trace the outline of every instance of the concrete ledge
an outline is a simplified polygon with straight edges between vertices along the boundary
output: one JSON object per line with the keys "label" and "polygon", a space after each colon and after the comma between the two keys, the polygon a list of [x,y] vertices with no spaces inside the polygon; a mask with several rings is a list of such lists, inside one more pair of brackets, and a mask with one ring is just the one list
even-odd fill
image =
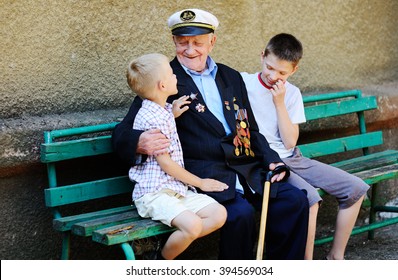
{"label": "concrete ledge", "polygon": [[128,108],[122,108],[124,109],[106,110],[73,113],[58,115],[34,116],[26,116],[16,119],[8,119],[0,121],[0,178],[10,176],[23,170],[23,166],[28,166],[40,162],[40,145],[43,141],[43,132],[47,130],[59,129],[80,126],[119,121],[127,112]]}

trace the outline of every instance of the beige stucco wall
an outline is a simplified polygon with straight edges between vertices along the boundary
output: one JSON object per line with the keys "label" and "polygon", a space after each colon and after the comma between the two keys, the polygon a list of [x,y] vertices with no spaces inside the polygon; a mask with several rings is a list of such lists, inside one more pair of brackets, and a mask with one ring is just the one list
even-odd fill
{"label": "beige stucco wall", "polygon": [[398,0],[330,0],[318,1],[300,0],[262,1],[258,0],[234,1],[176,1],[94,0],[90,1],[56,0],[0,0],[0,85],[0,118],[5,118],[112,108],[127,106],[132,96],[126,85],[124,73],[127,62],[138,55],[149,52],[161,52],[173,58],[173,48],[166,22],[169,15],[183,7],[197,7],[207,9],[214,13],[220,20],[217,45],[213,53],[215,59],[243,71],[256,71],[259,67],[259,55],[270,36],[280,32],[288,32],[297,36],[304,43],[305,51],[300,70],[292,79],[304,92],[334,88],[363,88],[370,85],[392,82],[398,80]]}

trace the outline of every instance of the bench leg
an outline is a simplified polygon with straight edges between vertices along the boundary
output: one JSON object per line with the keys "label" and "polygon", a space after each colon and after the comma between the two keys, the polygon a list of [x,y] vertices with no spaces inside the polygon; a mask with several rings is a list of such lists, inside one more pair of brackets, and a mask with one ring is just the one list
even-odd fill
{"label": "bench leg", "polygon": [[131,245],[128,243],[123,243],[119,245],[122,247],[122,248],[125,254],[127,260],[135,260],[135,255]]}
{"label": "bench leg", "polygon": [[[377,193],[378,184],[373,184],[371,188],[371,202],[369,216],[369,225],[373,224],[376,220],[376,214],[375,207],[376,203]],[[374,238],[374,230],[369,230],[368,233],[368,238],[369,240],[373,240]]]}
{"label": "bench leg", "polygon": [[63,232],[62,237],[62,252],[61,259],[63,260],[67,260],[69,259],[70,251],[70,233],[69,231],[67,232]]}

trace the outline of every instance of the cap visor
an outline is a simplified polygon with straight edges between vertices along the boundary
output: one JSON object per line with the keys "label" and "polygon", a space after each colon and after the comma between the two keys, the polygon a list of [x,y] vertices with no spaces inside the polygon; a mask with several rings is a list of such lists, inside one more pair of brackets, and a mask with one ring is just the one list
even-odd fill
{"label": "cap visor", "polygon": [[212,29],[202,27],[192,26],[186,26],[178,28],[177,28],[172,31],[173,36],[174,35],[181,36],[193,36],[211,33],[214,32]]}

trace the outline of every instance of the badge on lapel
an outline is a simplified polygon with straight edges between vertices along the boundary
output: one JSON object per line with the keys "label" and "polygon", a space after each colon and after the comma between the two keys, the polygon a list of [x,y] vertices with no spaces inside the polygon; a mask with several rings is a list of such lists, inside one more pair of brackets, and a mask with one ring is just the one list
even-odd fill
{"label": "badge on lapel", "polygon": [[[195,104],[195,108],[199,113],[203,113],[204,112],[206,108],[205,105],[202,104],[196,101],[197,103]],[[197,95],[199,94],[197,93],[195,94],[191,92],[190,96],[189,97],[191,101],[198,100]]]}
{"label": "badge on lapel", "polygon": [[203,113],[205,110],[205,106],[203,104],[199,103],[197,104],[196,104],[195,108],[199,113]]}

